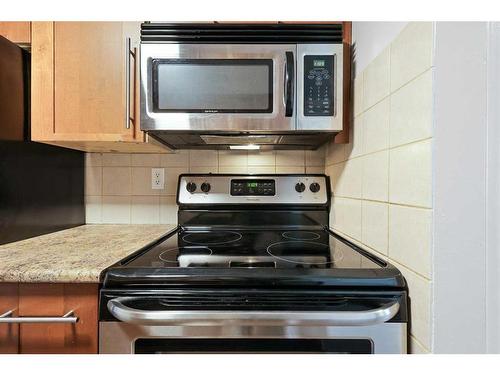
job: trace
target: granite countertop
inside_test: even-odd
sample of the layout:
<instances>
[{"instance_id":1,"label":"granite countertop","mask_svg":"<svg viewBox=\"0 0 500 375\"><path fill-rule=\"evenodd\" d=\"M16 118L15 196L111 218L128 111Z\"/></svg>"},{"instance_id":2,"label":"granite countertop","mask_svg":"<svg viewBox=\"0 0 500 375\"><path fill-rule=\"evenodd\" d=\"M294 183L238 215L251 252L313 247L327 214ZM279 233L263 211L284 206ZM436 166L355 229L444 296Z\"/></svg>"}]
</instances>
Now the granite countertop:
<instances>
[{"instance_id":1,"label":"granite countertop","mask_svg":"<svg viewBox=\"0 0 500 375\"><path fill-rule=\"evenodd\" d=\"M99 282L100 273L105 269L123 258L156 240L175 228L175 225L115 225L97 224L95 225L85 225L7 244L0 246L0 282L60 282L69 283L73 282L92 283Z\"/></svg>"}]
</instances>

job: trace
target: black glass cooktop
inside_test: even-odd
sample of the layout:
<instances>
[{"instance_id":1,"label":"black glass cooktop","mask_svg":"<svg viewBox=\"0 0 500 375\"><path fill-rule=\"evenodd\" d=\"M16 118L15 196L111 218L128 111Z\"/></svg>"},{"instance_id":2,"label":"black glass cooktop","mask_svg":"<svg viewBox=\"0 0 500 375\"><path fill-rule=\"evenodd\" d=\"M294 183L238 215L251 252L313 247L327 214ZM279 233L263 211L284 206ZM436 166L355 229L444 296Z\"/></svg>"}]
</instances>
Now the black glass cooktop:
<instances>
[{"instance_id":1,"label":"black glass cooktop","mask_svg":"<svg viewBox=\"0 0 500 375\"><path fill-rule=\"evenodd\" d=\"M138 268L221 268L247 269L266 268L289 269L379 269L385 266L348 244L340 238L324 230L271 230L181 230L135 257L125 262L122 266Z\"/></svg>"}]
</instances>

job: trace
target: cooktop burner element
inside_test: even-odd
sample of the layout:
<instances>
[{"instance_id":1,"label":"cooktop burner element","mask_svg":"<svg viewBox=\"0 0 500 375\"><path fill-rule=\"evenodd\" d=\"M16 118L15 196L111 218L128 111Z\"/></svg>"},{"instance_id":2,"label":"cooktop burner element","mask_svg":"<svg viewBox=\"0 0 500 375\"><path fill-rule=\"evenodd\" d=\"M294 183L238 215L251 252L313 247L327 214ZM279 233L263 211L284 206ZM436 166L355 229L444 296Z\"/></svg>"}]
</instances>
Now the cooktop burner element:
<instances>
[{"instance_id":1,"label":"cooktop burner element","mask_svg":"<svg viewBox=\"0 0 500 375\"><path fill-rule=\"evenodd\" d=\"M203 256L212 255L212 250L207 247L196 246L194 247L175 247L165 250L159 254L159 259L165 262L170 263L179 263L178 254L182 254L186 256Z\"/></svg>"},{"instance_id":2,"label":"cooktop burner element","mask_svg":"<svg viewBox=\"0 0 500 375\"><path fill-rule=\"evenodd\" d=\"M245 268L253 269L262 268L273 268L277 269L294 268L322 268L326 269L343 268L371 268L378 269L382 267L325 230L309 231L254 230L243 229L236 231L197 231L181 230L152 247L146 252L128 261L125 265L132 267L165 268ZM294 240L283 237L283 233L303 233L316 240ZM197 241L205 240L206 245L192 245L185 239ZM222 243L221 238L233 241ZM212 240L213 244L208 245L208 241Z\"/></svg>"},{"instance_id":3,"label":"cooktop burner element","mask_svg":"<svg viewBox=\"0 0 500 375\"><path fill-rule=\"evenodd\" d=\"M337 251L332 254L329 250L329 244L307 241L283 241L275 243L269 245L266 250L268 254L275 258L288 262L305 265L326 265L335 263L337 261L341 261L343 257L343 253L341 251Z\"/></svg>"},{"instance_id":4,"label":"cooktop burner element","mask_svg":"<svg viewBox=\"0 0 500 375\"><path fill-rule=\"evenodd\" d=\"M240 233L232 231L205 231L201 232L195 232L189 233L182 237L183 241L190 244L201 245L222 245L239 241L243 237Z\"/></svg>"},{"instance_id":5,"label":"cooktop burner element","mask_svg":"<svg viewBox=\"0 0 500 375\"><path fill-rule=\"evenodd\" d=\"M296 240L305 240L303 241L318 240L320 237L320 235L316 233L308 231L288 231L282 233L282 236L287 239Z\"/></svg>"}]
</instances>

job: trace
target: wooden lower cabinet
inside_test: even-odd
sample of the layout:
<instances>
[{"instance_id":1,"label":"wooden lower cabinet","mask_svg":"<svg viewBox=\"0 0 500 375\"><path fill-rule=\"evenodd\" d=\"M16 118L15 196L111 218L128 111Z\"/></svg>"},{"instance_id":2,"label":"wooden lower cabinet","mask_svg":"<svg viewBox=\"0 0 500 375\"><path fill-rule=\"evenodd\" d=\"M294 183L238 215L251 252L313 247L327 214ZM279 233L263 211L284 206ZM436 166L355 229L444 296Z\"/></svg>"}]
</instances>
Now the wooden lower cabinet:
<instances>
[{"instance_id":1,"label":"wooden lower cabinet","mask_svg":"<svg viewBox=\"0 0 500 375\"><path fill-rule=\"evenodd\" d=\"M77 323L36 323L2 324L0 331L0 353L14 352L29 354L94 354L98 352L98 284L26 283L17 285L17 299L18 303L17 316L22 317L60 317L72 310L79 319ZM5 284L0 284L0 291L9 291ZM14 293L15 289L10 288L11 299L16 300ZM10 334L5 333L10 329Z\"/></svg>"},{"instance_id":2,"label":"wooden lower cabinet","mask_svg":"<svg viewBox=\"0 0 500 375\"><path fill-rule=\"evenodd\" d=\"M19 352L19 324L10 324L0 323L0 354L15 354ZM18 310L18 283L0 283L0 315L2 315L9 311L13 311L12 316L17 316Z\"/></svg>"}]
</instances>

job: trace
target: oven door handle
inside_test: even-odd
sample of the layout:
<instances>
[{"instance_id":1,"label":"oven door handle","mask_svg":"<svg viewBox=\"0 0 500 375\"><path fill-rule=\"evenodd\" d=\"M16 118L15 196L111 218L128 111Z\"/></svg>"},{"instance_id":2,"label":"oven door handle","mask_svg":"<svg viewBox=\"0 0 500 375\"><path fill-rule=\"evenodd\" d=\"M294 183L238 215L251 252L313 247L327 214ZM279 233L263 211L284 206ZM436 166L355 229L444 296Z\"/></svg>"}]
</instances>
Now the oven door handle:
<instances>
[{"instance_id":1,"label":"oven door handle","mask_svg":"<svg viewBox=\"0 0 500 375\"><path fill-rule=\"evenodd\" d=\"M168 310L162 311L142 310L126 306L125 302L132 302L139 299L131 297L119 297L108 301L107 306L110 313L117 319L125 323L154 326L163 325L226 326L230 325L237 326L247 325L252 326L274 326L278 325L293 326L369 326L383 323L389 321L398 313L400 306L398 300L373 309L358 311L249 311L240 310L236 311L200 310Z\"/></svg>"}]
</instances>

